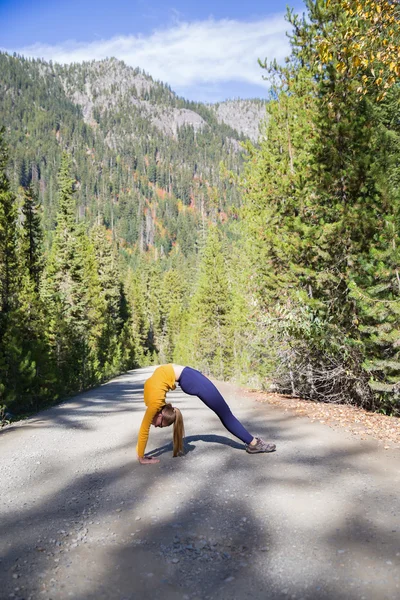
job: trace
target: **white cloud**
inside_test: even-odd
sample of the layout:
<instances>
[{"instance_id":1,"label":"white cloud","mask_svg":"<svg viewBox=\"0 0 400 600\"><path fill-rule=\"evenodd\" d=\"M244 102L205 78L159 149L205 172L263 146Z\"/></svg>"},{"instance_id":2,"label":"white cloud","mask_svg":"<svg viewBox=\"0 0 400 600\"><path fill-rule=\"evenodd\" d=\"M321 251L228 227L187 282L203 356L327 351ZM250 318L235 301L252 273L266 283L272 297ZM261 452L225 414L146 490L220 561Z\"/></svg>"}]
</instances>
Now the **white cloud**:
<instances>
[{"instance_id":1,"label":"white cloud","mask_svg":"<svg viewBox=\"0 0 400 600\"><path fill-rule=\"evenodd\" d=\"M51 46L39 43L27 47L12 49L25 56L41 58L63 64L110 57L121 59L129 65L143 69L155 78L168 83L173 89L202 84L213 84L231 81L239 81L253 85L262 83L262 71L257 63L257 58L263 58L282 60L289 50L288 40L285 35L288 25L281 14L257 21L245 22L209 19L205 21L189 22L176 22L169 28L155 30L148 36L139 35L121 36L85 43L70 41Z\"/></svg>"}]
</instances>

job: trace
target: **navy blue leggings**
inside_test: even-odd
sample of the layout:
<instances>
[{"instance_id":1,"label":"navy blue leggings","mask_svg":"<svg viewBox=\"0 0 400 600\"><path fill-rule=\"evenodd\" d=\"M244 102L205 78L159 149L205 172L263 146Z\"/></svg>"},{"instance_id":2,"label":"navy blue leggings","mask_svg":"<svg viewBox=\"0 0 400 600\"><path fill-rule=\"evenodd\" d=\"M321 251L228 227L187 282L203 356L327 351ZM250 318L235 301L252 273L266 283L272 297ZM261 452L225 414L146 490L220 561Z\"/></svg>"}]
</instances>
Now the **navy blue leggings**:
<instances>
[{"instance_id":1,"label":"navy blue leggings","mask_svg":"<svg viewBox=\"0 0 400 600\"><path fill-rule=\"evenodd\" d=\"M228 405L218 390L211 381L198 371L189 367L185 367L182 372L179 380L179 384L181 388L186 394L191 395L198 396L210 409L214 411L219 418L226 429L235 436L247 444L251 442L253 437L241 424L232 413Z\"/></svg>"}]
</instances>

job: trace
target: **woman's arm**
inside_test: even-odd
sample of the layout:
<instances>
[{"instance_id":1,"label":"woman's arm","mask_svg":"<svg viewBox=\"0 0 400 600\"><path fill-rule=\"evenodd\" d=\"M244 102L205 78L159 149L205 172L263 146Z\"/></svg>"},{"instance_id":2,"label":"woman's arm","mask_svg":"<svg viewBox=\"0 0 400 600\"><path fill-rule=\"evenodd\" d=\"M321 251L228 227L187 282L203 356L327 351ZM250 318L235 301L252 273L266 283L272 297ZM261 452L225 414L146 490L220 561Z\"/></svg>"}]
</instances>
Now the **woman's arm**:
<instances>
[{"instance_id":1,"label":"woman's arm","mask_svg":"<svg viewBox=\"0 0 400 600\"><path fill-rule=\"evenodd\" d=\"M145 457L145 450L148 440L150 427L153 419L159 410L157 407L148 407L143 417L142 423L140 428L138 436L138 440L136 448L138 459L141 464L154 464L159 462L159 460L153 458Z\"/></svg>"}]
</instances>

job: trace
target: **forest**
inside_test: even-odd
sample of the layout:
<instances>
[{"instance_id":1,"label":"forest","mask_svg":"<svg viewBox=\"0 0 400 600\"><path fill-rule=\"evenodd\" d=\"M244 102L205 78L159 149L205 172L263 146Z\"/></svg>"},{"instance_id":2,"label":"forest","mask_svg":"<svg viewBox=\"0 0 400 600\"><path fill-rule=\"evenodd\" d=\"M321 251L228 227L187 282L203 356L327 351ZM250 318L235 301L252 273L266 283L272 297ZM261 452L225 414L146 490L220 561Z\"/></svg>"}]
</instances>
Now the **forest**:
<instances>
[{"instance_id":1,"label":"forest","mask_svg":"<svg viewBox=\"0 0 400 600\"><path fill-rule=\"evenodd\" d=\"M270 80L269 102L253 101L265 111L257 142L219 120L211 106L187 102L137 69L130 84L116 89L124 64L114 60L65 66L0 53L0 414L0 421L29 414L72 394L93 387L130 368L173 361L189 365L215 377L318 401L348 403L399 417L400 411L400 62L400 6L395 0L306 0L306 14L286 13L292 50L284 65L260 61L260 76ZM186 122L167 134L164 111L171 115L197 114L197 122Z\"/></svg>"}]
</instances>

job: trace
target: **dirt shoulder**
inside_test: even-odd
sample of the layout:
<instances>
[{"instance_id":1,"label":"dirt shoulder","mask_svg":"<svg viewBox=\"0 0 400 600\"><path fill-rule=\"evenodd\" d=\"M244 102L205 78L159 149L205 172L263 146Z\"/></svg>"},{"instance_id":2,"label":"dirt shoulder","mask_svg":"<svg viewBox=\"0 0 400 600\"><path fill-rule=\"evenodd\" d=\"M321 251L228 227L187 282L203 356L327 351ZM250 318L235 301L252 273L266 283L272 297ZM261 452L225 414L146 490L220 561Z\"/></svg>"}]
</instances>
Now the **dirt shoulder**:
<instances>
[{"instance_id":1,"label":"dirt shoulder","mask_svg":"<svg viewBox=\"0 0 400 600\"><path fill-rule=\"evenodd\" d=\"M309 418L312 422L317 421L327 425L332 428L340 428L360 439L374 439L380 442L385 449L400 448L400 418L392 417L381 414L369 412L364 409L349 405L343 405L322 403L251 389L241 388L243 395L259 402L276 406L285 411Z\"/></svg>"}]
</instances>

